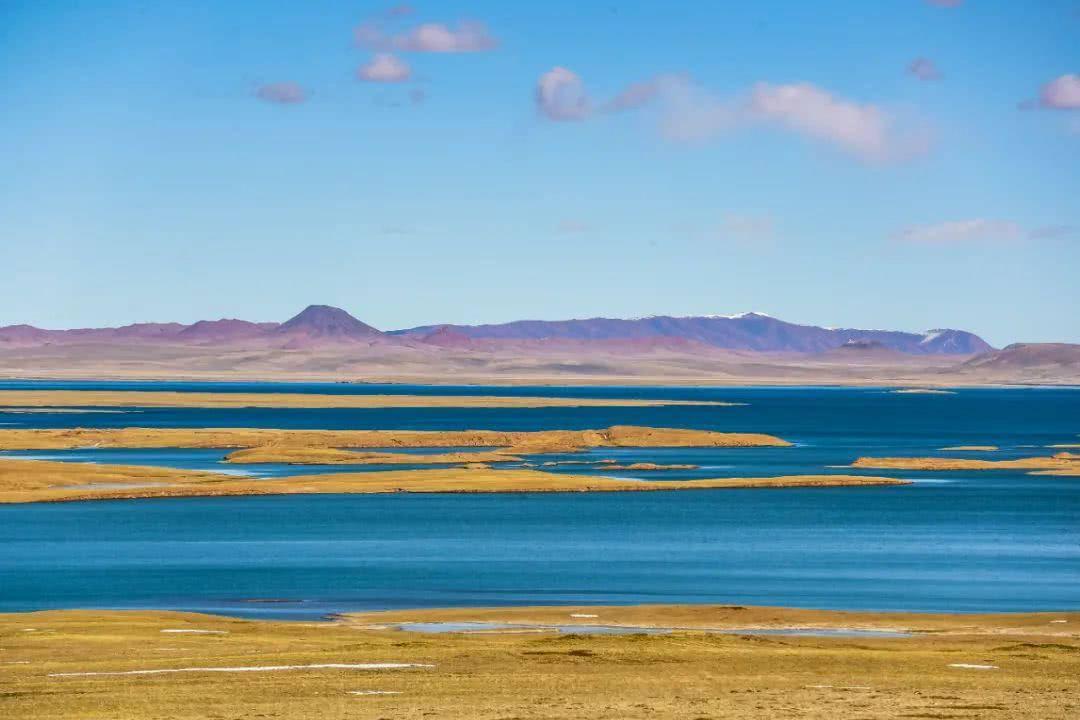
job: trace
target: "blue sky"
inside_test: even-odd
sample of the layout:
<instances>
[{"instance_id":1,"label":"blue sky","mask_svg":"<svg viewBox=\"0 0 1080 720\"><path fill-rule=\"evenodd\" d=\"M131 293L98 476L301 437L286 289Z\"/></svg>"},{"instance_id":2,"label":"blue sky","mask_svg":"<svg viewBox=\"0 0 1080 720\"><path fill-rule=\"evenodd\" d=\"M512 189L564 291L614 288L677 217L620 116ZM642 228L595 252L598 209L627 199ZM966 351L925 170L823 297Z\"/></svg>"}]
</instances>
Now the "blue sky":
<instances>
[{"instance_id":1,"label":"blue sky","mask_svg":"<svg viewBox=\"0 0 1080 720\"><path fill-rule=\"evenodd\" d=\"M1080 6L1075 1L911 0L715 3L623 2L428 2L409 6L327 0L148 3L131 0L9 0L0 4L0 251L6 271L0 290L0 323L66 327L225 317L281 321L308 303L332 303L383 329L441 322L495 322L515 319L763 311L798 323L916 330L959 326L993 341L1080 341Z\"/></svg>"}]
</instances>

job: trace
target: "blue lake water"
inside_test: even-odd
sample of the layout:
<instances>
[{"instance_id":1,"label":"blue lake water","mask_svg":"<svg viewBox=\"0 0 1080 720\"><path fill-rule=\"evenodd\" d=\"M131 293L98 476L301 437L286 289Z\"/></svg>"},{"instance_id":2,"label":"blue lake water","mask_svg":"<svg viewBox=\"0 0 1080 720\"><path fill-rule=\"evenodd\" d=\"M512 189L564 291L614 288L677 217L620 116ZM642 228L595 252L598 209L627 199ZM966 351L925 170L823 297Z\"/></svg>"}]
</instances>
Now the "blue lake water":
<instances>
[{"instance_id":1,"label":"blue lake water","mask_svg":"<svg viewBox=\"0 0 1080 720\"><path fill-rule=\"evenodd\" d=\"M912 473L867 472L917 480L908 487L705 491L611 494L314 496L173 499L0 506L0 611L66 607L141 607L198 610L250 616L305 618L352 609L519 604L602 604L653 602L706 602L856 609L972 611L1080 609L1080 478L1037 477L1014 471ZM1073 389L961 389L954 395L896 395L877 388L460 388L326 384L48 383L5 381L0 387L104 389L498 394L730 400L749 404L736 407L470 409L142 409L120 414L0 413L7 427L214 427L502 429L582 428L626 424L769 432L797 443L793 448L735 449L598 449L586 454L532 457L529 462L590 459L700 465L700 470L607 473L595 466L557 466L544 470L664 479L836 472L859 455L951 455L940 448L957 444L1000 445L1000 453L950 453L957 456L1003 458L1055 452L1046 445L1080 442L1080 391ZM90 450L20 453L58 459L252 472L264 476L320 470L314 467L222 465L220 450Z\"/></svg>"}]
</instances>

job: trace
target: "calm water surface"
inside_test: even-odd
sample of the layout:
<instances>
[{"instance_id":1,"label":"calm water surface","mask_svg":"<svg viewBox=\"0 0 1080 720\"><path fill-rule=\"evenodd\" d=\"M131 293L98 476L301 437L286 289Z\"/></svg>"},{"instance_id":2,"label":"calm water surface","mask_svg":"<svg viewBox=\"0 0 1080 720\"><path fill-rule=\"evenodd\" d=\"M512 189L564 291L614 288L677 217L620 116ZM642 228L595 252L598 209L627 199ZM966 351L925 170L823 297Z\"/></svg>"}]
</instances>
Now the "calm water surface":
<instances>
[{"instance_id":1,"label":"calm water surface","mask_svg":"<svg viewBox=\"0 0 1080 720\"><path fill-rule=\"evenodd\" d=\"M178 499L0 506L0 611L66 607L152 607L297 618L353 609L515 604L685 602L765 604L828 608L972 611L1080 608L1080 478L1039 477L1006 471L954 473L890 473L917 481L908 487L660 492L635 494L317 496ZM137 409L122 414L0 413L7 427L229 426L318 428L525 429L601 427L619 423L772 432L798 444L784 449L627 449L538 458L694 463L700 470L616 474L661 479L829 472L861 455L948 455L940 448L958 444L1000 444L1002 452L974 456L1003 458L1050 452L1048 444L1080 442L1080 391L1069 389L961 390L954 395L894 395L879 389L769 388L506 388L206 383L6 383L0 387L107 389L497 394L730 400L749 403L742 407L471 409ZM83 462L120 462L220 470L223 451L165 449L20 453ZM225 469L274 476L316 468L227 465ZM572 465L559 471L599 472Z\"/></svg>"}]
</instances>

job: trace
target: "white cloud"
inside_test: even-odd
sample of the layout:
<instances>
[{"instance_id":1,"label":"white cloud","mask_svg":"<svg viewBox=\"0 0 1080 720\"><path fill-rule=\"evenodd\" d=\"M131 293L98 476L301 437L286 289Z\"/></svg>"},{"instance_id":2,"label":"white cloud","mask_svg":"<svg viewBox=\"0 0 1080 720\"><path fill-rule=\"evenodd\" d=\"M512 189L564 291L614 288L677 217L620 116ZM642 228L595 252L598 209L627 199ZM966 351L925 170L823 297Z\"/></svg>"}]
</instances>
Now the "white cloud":
<instances>
[{"instance_id":1,"label":"white cloud","mask_svg":"<svg viewBox=\"0 0 1080 720\"><path fill-rule=\"evenodd\" d=\"M582 121L591 114L591 104L580 78L577 74L563 67L555 67L540 76L537 82L535 93L535 101L539 112L549 119L556 121Z\"/></svg>"},{"instance_id":2,"label":"white cloud","mask_svg":"<svg viewBox=\"0 0 1080 720\"><path fill-rule=\"evenodd\" d=\"M412 73L409 65L394 55L387 53L378 53L368 62L361 66L357 71L357 78L367 82L390 83L402 82L409 79Z\"/></svg>"},{"instance_id":3,"label":"white cloud","mask_svg":"<svg viewBox=\"0 0 1080 720\"><path fill-rule=\"evenodd\" d=\"M1080 109L1080 74L1065 74L1045 84L1040 91L1039 104L1043 107L1053 109Z\"/></svg>"},{"instance_id":4,"label":"white cloud","mask_svg":"<svg viewBox=\"0 0 1080 720\"><path fill-rule=\"evenodd\" d=\"M460 53L479 52L491 50L498 46L498 40L489 32L484 24L472 21L460 21L452 26L441 23L424 23L399 33L389 33L385 31L382 22L377 20L363 23L355 29L354 36L358 44L375 50L426 53Z\"/></svg>"},{"instance_id":5,"label":"white cloud","mask_svg":"<svg viewBox=\"0 0 1080 720\"><path fill-rule=\"evenodd\" d=\"M749 105L751 113L759 119L778 123L796 132L824 140L865 159L876 160L887 160L895 151L889 118L883 110L873 104L862 104L837 97L822 89L810 84L773 85L759 82L752 90Z\"/></svg>"},{"instance_id":6,"label":"white cloud","mask_svg":"<svg viewBox=\"0 0 1080 720\"><path fill-rule=\"evenodd\" d=\"M459 22L454 28L438 23L429 23L423 24L394 39L395 46L404 51L436 53L451 53L478 52L494 49L498 44L494 37L490 35L483 24L474 22Z\"/></svg>"},{"instance_id":7,"label":"white cloud","mask_svg":"<svg viewBox=\"0 0 1080 720\"><path fill-rule=\"evenodd\" d=\"M828 143L864 160L877 162L901 160L926 152L929 142L927 135L901 130L895 118L882 107L840 97L810 83L786 84L757 83L742 97L724 98L709 92L682 75L660 75L650 80L631 84L610 100L594 105L603 112L616 112L657 105L660 131L668 139L680 142L704 142L742 127L769 125ZM565 68L557 67L541 76L538 82L536 98L541 113L553 120L583 120L593 115L593 104L579 75Z\"/></svg>"},{"instance_id":8,"label":"white cloud","mask_svg":"<svg viewBox=\"0 0 1080 720\"><path fill-rule=\"evenodd\" d=\"M704 141L741 127L769 125L830 144L863 160L878 162L904 159L925 152L928 143L925 138L900 132L893 116L881 107L840 97L810 83L786 84L757 83L742 99L724 99L687 82L679 84L669 84L664 94L665 104L661 118L662 130L669 139L684 141Z\"/></svg>"}]
</instances>

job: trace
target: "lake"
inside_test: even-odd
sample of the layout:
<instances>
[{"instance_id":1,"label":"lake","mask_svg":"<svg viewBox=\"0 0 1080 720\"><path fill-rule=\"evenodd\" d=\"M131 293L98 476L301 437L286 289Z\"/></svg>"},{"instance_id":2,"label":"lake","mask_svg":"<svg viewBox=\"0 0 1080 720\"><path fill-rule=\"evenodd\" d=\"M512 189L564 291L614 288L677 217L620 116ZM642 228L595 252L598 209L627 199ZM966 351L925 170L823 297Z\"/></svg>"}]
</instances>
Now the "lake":
<instances>
[{"instance_id":1,"label":"lake","mask_svg":"<svg viewBox=\"0 0 1080 720\"><path fill-rule=\"evenodd\" d=\"M976 472L865 472L916 480L914 486L533 495L341 495L172 499L0 506L0 611L74 607L182 609L261 617L310 618L340 611L387 608L539 604L702 603L776 605L841 609L954 611L958 612L1080 609L1080 478L1050 477L996 470ZM1049 444L1080 442L1080 390L1064 388L961 389L952 395L898 395L879 388L514 388L248 383L133 383L0 381L0 389L123 389L187 391L541 395L734 401L746 406L494 409L206 409L137 408L121 413L0 412L0 427L233 427L533 430L630 424L773 433L797 444L793 448L598 449L577 458L698 465L699 469L614 475L668 480L838 472L859 455L922 455L1003 458L1050 453ZM55 459L246 471L246 465L221 465L224 450L122 450L10 453ZM941 447L972 444L1001 446L996 453L947 453ZM268 465L249 469L270 477L313 469ZM558 472L602 472L588 467L564 466ZM573 459L557 454L533 460Z\"/></svg>"}]
</instances>

